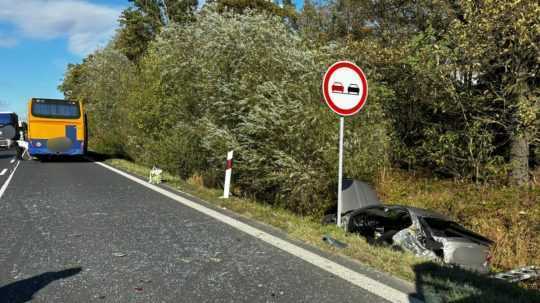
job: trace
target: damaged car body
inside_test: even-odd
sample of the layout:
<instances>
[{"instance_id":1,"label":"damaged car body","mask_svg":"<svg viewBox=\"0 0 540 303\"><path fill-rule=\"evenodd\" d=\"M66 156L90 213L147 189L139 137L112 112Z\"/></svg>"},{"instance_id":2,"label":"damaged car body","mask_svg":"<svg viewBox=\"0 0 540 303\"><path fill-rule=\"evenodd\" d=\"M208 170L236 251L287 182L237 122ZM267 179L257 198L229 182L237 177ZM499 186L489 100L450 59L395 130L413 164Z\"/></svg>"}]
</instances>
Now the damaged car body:
<instances>
[{"instance_id":1,"label":"damaged car body","mask_svg":"<svg viewBox=\"0 0 540 303\"><path fill-rule=\"evenodd\" d=\"M376 244L395 246L412 252L419 256L435 259L440 259L449 264L455 264L474 271L485 273L489 272L489 249L492 241L480 235L466 229L460 225L441 215L427 210L404 206L382 205L362 208L344 215L344 225L347 231L360 234L370 242Z\"/></svg>"},{"instance_id":2,"label":"damaged car body","mask_svg":"<svg viewBox=\"0 0 540 303\"><path fill-rule=\"evenodd\" d=\"M486 274L489 270L490 248L492 241L467 229L443 215L427 210L413 207L397 205L383 205L378 200L374 191L367 184L354 180L346 180L343 192L343 202L342 225L347 232L356 233L366 238L369 243L380 245L386 245L409 251L417 255L434 260L441 260L445 263L457 265L464 268Z\"/></svg>"}]
</instances>

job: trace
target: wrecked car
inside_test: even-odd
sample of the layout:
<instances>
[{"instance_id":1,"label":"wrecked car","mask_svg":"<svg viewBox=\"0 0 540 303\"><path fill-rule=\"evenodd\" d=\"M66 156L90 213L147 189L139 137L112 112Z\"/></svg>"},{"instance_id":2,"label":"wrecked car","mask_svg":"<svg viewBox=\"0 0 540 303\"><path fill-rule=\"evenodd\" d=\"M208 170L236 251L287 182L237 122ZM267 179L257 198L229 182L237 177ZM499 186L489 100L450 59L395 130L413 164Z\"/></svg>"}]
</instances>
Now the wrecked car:
<instances>
[{"instance_id":1,"label":"wrecked car","mask_svg":"<svg viewBox=\"0 0 540 303\"><path fill-rule=\"evenodd\" d=\"M344 226L348 232L360 234L370 242L376 244L395 246L412 252L417 255L433 259L440 259L449 264L454 264L486 274L489 270L489 249L492 241L463 227L457 223L439 214L427 210L406 206L384 205L361 208L344 215Z\"/></svg>"},{"instance_id":2,"label":"wrecked car","mask_svg":"<svg viewBox=\"0 0 540 303\"><path fill-rule=\"evenodd\" d=\"M464 268L483 273L489 272L490 251L492 241L480 235L465 228L451 219L432 211L413 207L397 205L383 205L378 199L374 191L366 183L354 180L346 180L343 187L342 224L346 231L358 234L366 238L369 243L380 245L386 245L409 251L419 256L435 260L442 260L444 263L458 265ZM325 223L330 223L328 216Z\"/></svg>"}]
</instances>

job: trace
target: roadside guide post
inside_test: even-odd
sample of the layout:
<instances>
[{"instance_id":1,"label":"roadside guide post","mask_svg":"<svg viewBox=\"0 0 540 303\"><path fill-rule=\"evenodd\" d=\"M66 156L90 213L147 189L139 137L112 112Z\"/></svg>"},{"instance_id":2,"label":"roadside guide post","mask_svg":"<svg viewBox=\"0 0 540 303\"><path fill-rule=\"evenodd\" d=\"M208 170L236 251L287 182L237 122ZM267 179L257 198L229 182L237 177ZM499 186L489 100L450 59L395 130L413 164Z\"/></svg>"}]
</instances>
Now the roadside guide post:
<instances>
[{"instance_id":1,"label":"roadside guide post","mask_svg":"<svg viewBox=\"0 0 540 303\"><path fill-rule=\"evenodd\" d=\"M358 66L351 62L347 61L340 61L335 63L328 69L323 78L322 89L324 98L329 108L340 116L339 145L338 190L337 225L341 228L342 196L343 162L344 120L344 116L351 116L357 113L365 104L368 94L368 84L364 73Z\"/></svg>"},{"instance_id":2,"label":"roadside guide post","mask_svg":"<svg viewBox=\"0 0 540 303\"><path fill-rule=\"evenodd\" d=\"M227 155L227 160L225 178L224 189L224 193L222 198L228 199L229 198L232 169L232 165L233 155L234 151L229 151Z\"/></svg>"}]
</instances>

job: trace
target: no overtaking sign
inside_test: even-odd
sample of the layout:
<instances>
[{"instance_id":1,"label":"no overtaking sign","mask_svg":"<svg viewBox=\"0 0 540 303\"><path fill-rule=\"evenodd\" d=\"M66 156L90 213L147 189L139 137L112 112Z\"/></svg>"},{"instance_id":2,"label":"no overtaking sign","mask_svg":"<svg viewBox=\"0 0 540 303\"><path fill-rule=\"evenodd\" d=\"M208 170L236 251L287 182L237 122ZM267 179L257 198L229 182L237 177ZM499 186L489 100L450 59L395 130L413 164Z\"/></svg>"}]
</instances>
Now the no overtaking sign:
<instances>
[{"instance_id":1,"label":"no overtaking sign","mask_svg":"<svg viewBox=\"0 0 540 303\"><path fill-rule=\"evenodd\" d=\"M331 66L326 73L323 79L323 84L322 88L324 97L327 104L333 111L342 116L350 116L356 114L364 105L366 101L368 93L368 86L366 78L363 72L358 66L351 62L345 61L340 61Z\"/></svg>"}]
</instances>

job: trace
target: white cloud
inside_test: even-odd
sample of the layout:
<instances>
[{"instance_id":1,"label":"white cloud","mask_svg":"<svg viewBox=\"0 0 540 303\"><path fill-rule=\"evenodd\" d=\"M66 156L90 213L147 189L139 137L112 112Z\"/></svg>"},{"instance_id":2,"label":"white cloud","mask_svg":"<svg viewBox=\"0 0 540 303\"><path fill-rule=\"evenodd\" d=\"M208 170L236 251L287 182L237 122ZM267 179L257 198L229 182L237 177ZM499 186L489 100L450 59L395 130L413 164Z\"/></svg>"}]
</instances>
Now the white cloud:
<instances>
[{"instance_id":1,"label":"white cloud","mask_svg":"<svg viewBox=\"0 0 540 303\"><path fill-rule=\"evenodd\" d=\"M121 12L122 8L94 4L83 0L0 0L0 22L6 22L11 24L17 29L15 34L24 38L43 39L51 39L63 37L67 38L69 50L77 55L85 55L102 46L113 36L115 30L118 25L117 20ZM3 40L0 35L0 48ZM13 36L14 41L18 39Z\"/></svg>"}]
</instances>

